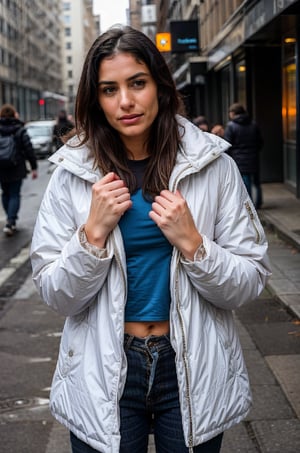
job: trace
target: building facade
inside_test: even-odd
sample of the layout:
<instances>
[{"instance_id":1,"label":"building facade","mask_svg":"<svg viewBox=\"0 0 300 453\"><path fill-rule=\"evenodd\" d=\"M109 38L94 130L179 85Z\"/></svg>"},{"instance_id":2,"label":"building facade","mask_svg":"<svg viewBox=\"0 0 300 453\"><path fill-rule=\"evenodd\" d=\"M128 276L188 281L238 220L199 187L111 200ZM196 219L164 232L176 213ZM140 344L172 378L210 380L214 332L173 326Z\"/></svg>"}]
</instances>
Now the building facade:
<instances>
[{"instance_id":1,"label":"building facade","mask_svg":"<svg viewBox=\"0 0 300 453\"><path fill-rule=\"evenodd\" d=\"M17 108L21 118L25 121L48 117L52 117L58 103L64 103L65 99L62 93L61 43L60 38L62 29L60 20L61 0L47 0L43 1L33 0L0 0L0 104L11 103Z\"/></svg>"},{"instance_id":2,"label":"building facade","mask_svg":"<svg viewBox=\"0 0 300 453\"><path fill-rule=\"evenodd\" d=\"M184 97L188 115L192 118L201 114L206 116L211 124L218 123L226 124L228 120L228 108L231 103L238 102L242 103L261 128L264 139L264 145L261 155L261 178L263 182L282 182L300 199L300 61L299 57L300 33L300 0L196 0L160 0L145 2L156 4L157 12L157 33L170 31L173 21L198 20L199 51L179 53L171 52L164 54L173 74L177 87Z\"/></svg>"},{"instance_id":3,"label":"building facade","mask_svg":"<svg viewBox=\"0 0 300 453\"><path fill-rule=\"evenodd\" d=\"M63 91L68 100L68 112L74 115L75 99L83 63L88 50L93 42L100 33L100 25L99 16L93 15L93 0L73 0L65 1L61 0L63 12L63 26L64 26L62 43L63 51L62 65L63 67Z\"/></svg>"}]
</instances>

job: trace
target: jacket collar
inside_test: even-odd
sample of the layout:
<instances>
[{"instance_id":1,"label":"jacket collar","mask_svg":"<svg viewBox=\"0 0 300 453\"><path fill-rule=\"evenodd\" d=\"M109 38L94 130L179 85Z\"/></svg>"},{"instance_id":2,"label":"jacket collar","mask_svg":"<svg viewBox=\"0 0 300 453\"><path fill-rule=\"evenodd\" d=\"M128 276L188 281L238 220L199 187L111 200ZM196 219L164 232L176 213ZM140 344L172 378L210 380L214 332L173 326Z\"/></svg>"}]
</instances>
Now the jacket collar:
<instances>
[{"instance_id":1,"label":"jacket collar","mask_svg":"<svg viewBox=\"0 0 300 453\"><path fill-rule=\"evenodd\" d=\"M93 184L98 181L101 177L101 173L99 169L94 167L94 161L93 156L89 148L85 145L81 146L77 146L79 142L79 138L75 136L70 139L67 143L56 151L49 159L49 161L67 170L73 174Z\"/></svg>"},{"instance_id":2,"label":"jacket collar","mask_svg":"<svg viewBox=\"0 0 300 453\"><path fill-rule=\"evenodd\" d=\"M228 142L215 135L201 131L199 128L186 119L178 115L177 118L180 132L182 139L182 143L178 153L175 167L171 179L175 180L179 174L183 172L185 168L189 168L189 173L197 172L216 159L231 146ZM85 145L77 147L78 141L78 137L74 137L48 159L57 165L62 167L79 177L92 183L97 182L102 175L99 169L94 167L94 160L90 149Z\"/></svg>"}]
</instances>

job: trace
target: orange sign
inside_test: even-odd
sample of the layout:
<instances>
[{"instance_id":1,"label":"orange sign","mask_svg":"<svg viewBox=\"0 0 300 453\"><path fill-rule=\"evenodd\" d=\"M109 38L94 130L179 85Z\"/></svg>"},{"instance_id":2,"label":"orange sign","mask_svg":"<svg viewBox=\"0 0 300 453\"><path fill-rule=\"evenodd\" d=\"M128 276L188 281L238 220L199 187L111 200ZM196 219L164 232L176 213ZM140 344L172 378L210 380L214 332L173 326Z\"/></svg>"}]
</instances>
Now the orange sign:
<instances>
[{"instance_id":1,"label":"orange sign","mask_svg":"<svg viewBox=\"0 0 300 453\"><path fill-rule=\"evenodd\" d=\"M156 46L160 52L167 52L171 51L171 34L166 32L167 33L160 33L156 34Z\"/></svg>"}]
</instances>

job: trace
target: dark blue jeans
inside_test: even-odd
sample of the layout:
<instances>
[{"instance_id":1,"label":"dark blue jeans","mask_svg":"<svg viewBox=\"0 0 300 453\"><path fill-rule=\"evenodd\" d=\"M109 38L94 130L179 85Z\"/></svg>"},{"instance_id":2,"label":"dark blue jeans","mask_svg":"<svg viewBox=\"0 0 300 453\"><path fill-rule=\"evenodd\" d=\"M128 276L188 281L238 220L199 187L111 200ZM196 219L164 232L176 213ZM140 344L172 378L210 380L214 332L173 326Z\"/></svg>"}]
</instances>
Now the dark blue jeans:
<instances>
[{"instance_id":1,"label":"dark blue jeans","mask_svg":"<svg viewBox=\"0 0 300 453\"><path fill-rule=\"evenodd\" d=\"M120 453L147 453L149 433L154 433L156 453L188 453L189 449L185 446L182 425L182 420L179 403L178 386L175 365L175 353L171 346L168 336L150 336L144 339L131 336L126 334L124 345L128 363L128 371L126 383L123 395L120 401L121 424L120 428L121 438ZM205 443L193 448L193 453L219 453L222 440L222 434ZM89 447L78 439L71 432L72 453L96 453L96 450Z\"/></svg>"},{"instance_id":2,"label":"dark blue jeans","mask_svg":"<svg viewBox=\"0 0 300 453\"><path fill-rule=\"evenodd\" d=\"M21 188L23 179L15 181L9 182L1 182L2 194L2 204L7 217L7 223L11 225L15 225L20 207L21 192Z\"/></svg>"}]
</instances>

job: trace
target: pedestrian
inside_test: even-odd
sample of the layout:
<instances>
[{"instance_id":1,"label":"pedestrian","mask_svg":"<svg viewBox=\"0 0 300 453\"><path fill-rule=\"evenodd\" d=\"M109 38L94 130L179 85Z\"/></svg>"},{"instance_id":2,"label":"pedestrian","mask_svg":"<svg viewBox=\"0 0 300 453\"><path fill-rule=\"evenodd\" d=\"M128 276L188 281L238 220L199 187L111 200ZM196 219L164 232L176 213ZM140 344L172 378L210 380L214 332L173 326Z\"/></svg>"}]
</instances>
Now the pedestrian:
<instances>
[{"instance_id":1,"label":"pedestrian","mask_svg":"<svg viewBox=\"0 0 300 453\"><path fill-rule=\"evenodd\" d=\"M9 104L4 104L0 111L0 137L14 136L15 145L15 162L9 166L4 166L0 162L0 183L2 192L1 197L2 205L6 215L6 224L3 229L6 236L12 236L16 231L16 223L21 202L21 190L23 179L26 178L28 172L26 162L27 160L31 168L32 179L37 178L37 160L29 137L24 127L24 123L19 118L19 116L14 106Z\"/></svg>"},{"instance_id":2,"label":"pedestrian","mask_svg":"<svg viewBox=\"0 0 300 453\"><path fill-rule=\"evenodd\" d=\"M194 117L193 123L197 126L203 131L205 132L209 132L209 125L207 120L205 116L199 116L195 118Z\"/></svg>"},{"instance_id":3,"label":"pedestrian","mask_svg":"<svg viewBox=\"0 0 300 453\"><path fill-rule=\"evenodd\" d=\"M245 365L231 310L259 296L269 276L266 237L235 164L224 152L229 145L219 137L203 133L180 114L181 103L166 62L151 40L141 32L129 27L115 27L99 36L89 50L83 67L76 100L75 118L78 135L50 158L58 165L53 174L41 205L33 235L31 254L34 281L45 303L66 317L57 366L51 390L50 405L54 416L69 429L73 452L147 452L148 432L154 432L156 452L220 452L223 431L241 421L250 409L251 397Z\"/></svg>"},{"instance_id":4,"label":"pedestrian","mask_svg":"<svg viewBox=\"0 0 300 453\"><path fill-rule=\"evenodd\" d=\"M74 129L74 124L71 120L72 117L67 115L67 111L63 109L59 111L57 119L53 129L53 141L56 149L59 149L65 142L64 138L65 136L69 137L70 132Z\"/></svg>"},{"instance_id":5,"label":"pedestrian","mask_svg":"<svg viewBox=\"0 0 300 453\"><path fill-rule=\"evenodd\" d=\"M261 208L263 200L262 197L262 190L260 182L260 154L263 144L263 140L260 129L257 125L250 117L242 104L234 103L229 108L229 116L230 120L225 128L224 139L233 145L232 146L229 151L230 156L234 159L240 171L249 194L252 200L254 199L256 209ZM253 185L255 189L255 198L253 194Z\"/></svg>"},{"instance_id":6,"label":"pedestrian","mask_svg":"<svg viewBox=\"0 0 300 453\"><path fill-rule=\"evenodd\" d=\"M221 137L224 137L224 131L225 133L224 126L221 124L218 123L214 125L211 130L211 133Z\"/></svg>"}]
</instances>

